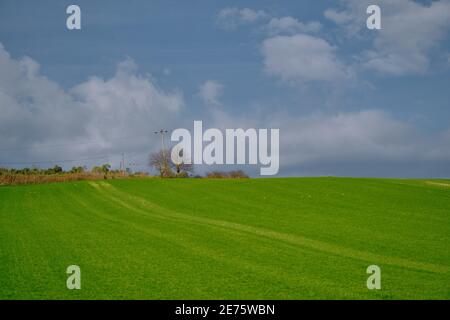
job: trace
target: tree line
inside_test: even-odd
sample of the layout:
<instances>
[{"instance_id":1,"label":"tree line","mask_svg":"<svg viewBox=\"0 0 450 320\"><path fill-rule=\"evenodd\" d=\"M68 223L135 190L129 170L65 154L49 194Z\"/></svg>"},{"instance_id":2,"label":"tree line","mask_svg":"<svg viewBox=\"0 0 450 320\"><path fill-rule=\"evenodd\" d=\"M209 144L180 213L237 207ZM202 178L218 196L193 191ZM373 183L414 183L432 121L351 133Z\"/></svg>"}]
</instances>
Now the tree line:
<instances>
[{"instance_id":1,"label":"tree line","mask_svg":"<svg viewBox=\"0 0 450 320\"><path fill-rule=\"evenodd\" d=\"M129 168L123 170L112 169L110 164L106 163L98 166L93 166L90 170L85 166L73 166L71 169L65 170L61 166L55 165L49 168L40 168L35 166L20 168L4 168L0 167L0 185L11 184L37 183L97 179L105 179L135 176L148 176L149 174L145 172L137 172L133 173ZM202 178L202 176L195 174L194 165L186 163L174 163L171 158L168 152L161 150L150 154L148 160L148 164L156 173L159 178ZM209 178L249 178L242 170L236 170L227 172L221 171L213 171L206 173L204 177Z\"/></svg>"},{"instance_id":2,"label":"tree line","mask_svg":"<svg viewBox=\"0 0 450 320\"><path fill-rule=\"evenodd\" d=\"M111 170L111 164L104 164L100 166L95 166L88 170L86 166L74 166L69 170L65 171L61 166L57 165L50 168L45 169L39 168L35 166L22 168L19 169L15 168L0 168L0 175L12 174L21 175L45 175L66 174L89 173L102 174L106 174L110 173L113 174L117 174L121 173L120 170Z\"/></svg>"}]
</instances>

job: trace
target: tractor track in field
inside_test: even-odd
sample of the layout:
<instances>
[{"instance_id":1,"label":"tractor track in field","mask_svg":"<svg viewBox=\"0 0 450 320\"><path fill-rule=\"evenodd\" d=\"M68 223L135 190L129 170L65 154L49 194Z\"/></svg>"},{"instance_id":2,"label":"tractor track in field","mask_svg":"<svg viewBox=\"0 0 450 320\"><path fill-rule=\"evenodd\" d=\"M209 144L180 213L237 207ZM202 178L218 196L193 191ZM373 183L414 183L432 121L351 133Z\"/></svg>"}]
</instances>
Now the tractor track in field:
<instances>
[{"instance_id":1,"label":"tractor track in field","mask_svg":"<svg viewBox=\"0 0 450 320\"><path fill-rule=\"evenodd\" d=\"M210 248L207 243L199 243L191 242L192 238L186 241L174 234L162 232L156 227L143 226L137 223L91 208L87 202L77 195L69 194L70 199L77 203L87 211L101 218L118 224L125 225L132 228L136 231L147 236L171 243L171 245L178 247L190 252L195 255L203 256L222 264L228 265L234 270L238 269L245 270L251 274L257 274L261 277L265 277L267 281L283 281L289 283L301 279L302 285L317 286L319 279L310 275L304 276L297 274L294 276L288 273L283 273L257 262L245 258L239 255L219 254L217 250ZM106 194L106 191L113 191L109 188L115 188L109 184L95 183L90 185L95 188L98 192L95 198L103 198L102 201L118 204L120 208L125 208L140 216L161 221L169 221L177 224L178 229L180 226L180 218L157 213L130 205L126 202L118 198L117 195ZM243 234L248 236L259 237L251 233L244 233L241 231L208 224L200 223L197 221L184 221L183 229L195 232L199 228L195 226L203 226L217 228L228 233L227 237L236 238L236 234ZM320 278L320 281L327 283L327 288L333 288L333 292L345 297L348 292L333 280ZM268 242L274 239L267 238ZM286 243L289 247L293 244ZM167 210L160 207L159 210Z\"/></svg>"},{"instance_id":2,"label":"tractor track in field","mask_svg":"<svg viewBox=\"0 0 450 320\"><path fill-rule=\"evenodd\" d=\"M189 222L190 223L199 224L204 226L219 227L225 230L245 233L280 241L301 247L311 249L330 254L354 259L361 260L380 265L384 264L403 268L435 273L450 273L450 267L443 265L421 262L395 257L390 257L382 255L349 248L325 242L304 237L251 226L227 221L195 216L165 208L148 200L119 190L109 183L101 181L102 182L88 182L92 187L108 200L117 204L124 208L143 214L149 215L155 218Z\"/></svg>"}]
</instances>

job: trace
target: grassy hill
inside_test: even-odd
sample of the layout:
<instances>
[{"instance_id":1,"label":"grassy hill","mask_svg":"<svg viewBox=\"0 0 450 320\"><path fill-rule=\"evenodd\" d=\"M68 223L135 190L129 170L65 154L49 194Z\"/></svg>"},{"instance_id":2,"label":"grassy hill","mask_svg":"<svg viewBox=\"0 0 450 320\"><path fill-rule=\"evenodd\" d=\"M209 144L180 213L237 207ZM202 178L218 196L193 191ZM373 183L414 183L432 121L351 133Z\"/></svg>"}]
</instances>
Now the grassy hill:
<instances>
[{"instance_id":1,"label":"grassy hill","mask_svg":"<svg viewBox=\"0 0 450 320\"><path fill-rule=\"evenodd\" d=\"M8 186L0 187L0 299L81 299L137 298L142 299L293 299L339 298L376 299L428 298L450 299L450 181L332 178L285 178L228 180L186 179L163 180L151 179L88 181L40 185ZM66 289L66 267L73 264L81 266L82 290ZM382 290L367 290L366 267L373 264L381 266Z\"/></svg>"}]
</instances>

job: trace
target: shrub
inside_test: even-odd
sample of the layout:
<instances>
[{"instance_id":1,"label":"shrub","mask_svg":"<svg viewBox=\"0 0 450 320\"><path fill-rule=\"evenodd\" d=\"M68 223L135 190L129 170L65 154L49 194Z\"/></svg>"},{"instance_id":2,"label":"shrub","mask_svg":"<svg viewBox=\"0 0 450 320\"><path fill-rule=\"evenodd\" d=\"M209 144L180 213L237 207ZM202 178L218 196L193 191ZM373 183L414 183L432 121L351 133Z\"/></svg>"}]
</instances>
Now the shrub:
<instances>
[{"instance_id":1,"label":"shrub","mask_svg":"<svg viewBox=\"0 0 450 320\"><path fill-rule=\"evenodd\" d=\"M235 171L230 171L229 173L229 177L232 178L248 178L250 177L241 170L237 170Z\"/></svg>"},{"instance_id":2,"label":"shrub","mask_svg":"<svg viewBox=\"0 0 450 320\"><path fill-rule=\"evenodd\" d=\"M212 178L216 179L221 178L228 178L228 174L226 172L216 171L211 171L212 172L208 172L206 175L207 178Z\"/></svg>"},{"instance_id":3,"label":"shrub","mask_svg":"<svg viewBox=\"0 0 450 320\"><path fill-rule=\"evenodd\" d=\"M241 170L236 170L234 171L227 172L219 171L212 171L207 173L206 176L207 178L216 179L224 179L229 178L233 179L244 178L248 178L250 177Z\"/></svg>"},{"instance_id":4,"label":"shrub","mask_svg":"<svg viewBox=\"0 0 450 320\"><path fill-rule=\"evenodd\" d=\"M185 171L183 171L177 174L176 175L177 178L189 178L189 174Z\"/></svg>"}]
</instances>

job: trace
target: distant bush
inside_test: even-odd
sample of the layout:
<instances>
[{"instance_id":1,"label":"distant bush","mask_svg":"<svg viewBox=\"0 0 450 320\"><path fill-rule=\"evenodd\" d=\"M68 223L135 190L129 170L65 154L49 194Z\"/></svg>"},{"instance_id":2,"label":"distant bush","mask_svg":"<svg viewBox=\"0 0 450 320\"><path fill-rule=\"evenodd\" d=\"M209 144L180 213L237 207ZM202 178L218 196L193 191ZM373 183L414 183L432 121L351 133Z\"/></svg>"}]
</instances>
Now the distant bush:
<instances>
[{"instance_id":1,"label":"distant bush","mask_svg":"<svg viewBox=\"0 0 450 320\"><path fill-rule=\"evenodd\" d=\"M139 172L130 173L129 176L132 177L150 177L148 173L147 172L143 172L137 171Z\"/></svg>"},{"instance_id":2,"label":"distant bush","mask_svg":"<svg viewBox=\"0 0 450 320\"><path fill-rule=\"evenodd\" d=\"M221 178L225 178L227 177L227 173L218 171L213 171L206 173L206 178L216 178L214 179Z\"/></svg>"},{"instance_id":3,"label":"distant bush","mask_svg":"<svg viewBox=\"0 0 450 320\"><path fill-rule=\"evenodd\" d=\"M178 178L189 178L189 174L186 172L184 171L179 173L175 176Z\"/></svg>"},{"instance_id":4,"label":"distant bush","mask_svg":"<svg viewBox=\"0 0 450 320\"><path fill-rule=\"evenodd\" d=\"M206 178L217 179L233 179L248 178L250 177L241 170L236 170L234 171L227 172L219 171L213 171L209 172L206 174Z\"/></svg>"},{"instance_id":5,"label":"distant bush","mask_svg":"<svg viewBox=\"0 0 450 320\"><path fill-rule=\"evenodd\" d=\"M241 170L237 170L235 171L230 171L229 173L229 177L232 178L248 178L250 177Z\"/></svg>"}]
</instances>

